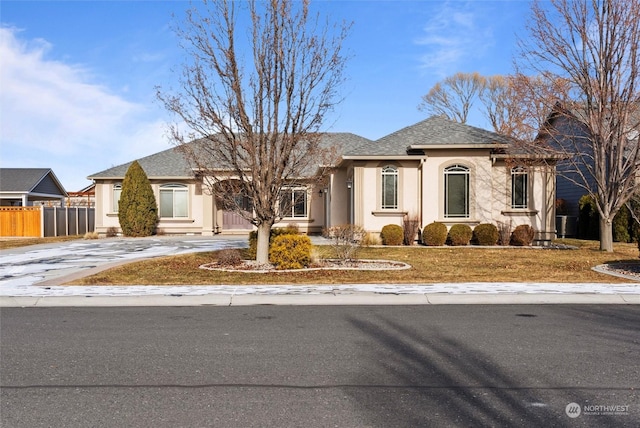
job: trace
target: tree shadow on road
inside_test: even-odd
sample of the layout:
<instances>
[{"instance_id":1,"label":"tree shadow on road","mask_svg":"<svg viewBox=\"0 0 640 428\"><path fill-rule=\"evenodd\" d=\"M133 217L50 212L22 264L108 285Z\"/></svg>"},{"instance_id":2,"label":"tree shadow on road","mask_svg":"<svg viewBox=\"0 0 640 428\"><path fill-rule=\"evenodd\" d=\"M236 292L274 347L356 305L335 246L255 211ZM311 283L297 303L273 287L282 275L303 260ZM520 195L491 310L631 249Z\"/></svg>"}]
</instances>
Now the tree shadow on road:
<instances>
[{"instance_id":1,"label":"tree shadow on road","mask_svg":"<svg viewBox=\"0 0 640 428\"><path fill-rule=\"evenodd\" d=\"M366 361L362 361L363 369L351 383L364 388L346 390L362 408L362 412L368 419L366 426L565 426L574 421L565 414L565 406L571 402L570 398L584 398L581 391L568 388L549 386L548 380L543 380L543 386L534 382L524 374L520 375L500 366L492 357L446 335L436 328L426 331L418 331L383 318L373 322L350 317L349 322L369 338L363 345ZM614 422L603 417L597 419L598 424Z\"/></svg>"}]
</instances>

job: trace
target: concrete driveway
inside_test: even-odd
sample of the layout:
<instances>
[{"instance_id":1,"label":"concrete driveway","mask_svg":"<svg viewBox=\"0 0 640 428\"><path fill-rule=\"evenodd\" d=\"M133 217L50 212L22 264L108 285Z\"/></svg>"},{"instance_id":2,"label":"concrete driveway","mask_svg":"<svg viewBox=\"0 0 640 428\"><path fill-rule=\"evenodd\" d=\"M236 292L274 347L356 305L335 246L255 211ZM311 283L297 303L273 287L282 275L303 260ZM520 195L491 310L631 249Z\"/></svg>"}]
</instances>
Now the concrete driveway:
<instances>
[{"instance_id":1,"label":"concrete driveway","mask_svg":"<svg viewBox=\"0 0 640 428\"><path fill-rule=\"evenodd\" d=\"M195 236L165 236L146 238L111 238L95 240L81 240L23 247L0 251L0 289L27 287L34 285L56 285L69 280L75 276L82 276L109 267L139 259L206 251L211 251L226 248L239 248L247 246L248 241L246 236L205 237Z\"/></svg>"}]
</instances>

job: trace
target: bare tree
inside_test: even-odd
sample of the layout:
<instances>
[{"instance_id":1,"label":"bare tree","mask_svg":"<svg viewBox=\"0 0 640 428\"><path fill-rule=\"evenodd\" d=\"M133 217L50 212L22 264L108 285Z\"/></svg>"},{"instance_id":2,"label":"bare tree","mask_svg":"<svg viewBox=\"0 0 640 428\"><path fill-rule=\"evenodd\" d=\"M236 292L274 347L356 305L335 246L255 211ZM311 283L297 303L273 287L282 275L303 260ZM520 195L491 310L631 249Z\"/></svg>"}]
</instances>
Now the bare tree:
<instances>
[{"instance_id":1,"label":"bare tree","mask_svg":"<svg viewBox=\"0 0 640 428\"><path fill-rule=\"evenodd\" d=\"M553 105L557 100L566 98L568 87L566 80L555 78L545 78L541 75L531 76L520 74L496 75L486 78L487 84L479 94L479 98L484 108L485 115L492 125L495 132L508 136L519 142L529 142L533 141L547 120L549 113L549 105Z\"/></svg>"},{"instance_id":2,"label":"bare tree","mask_svg":"<svg viewBox=\"0 0 640 428\"><path fill-rule=\"evenodd\" d=\"M520 44L522 54L517 64L521 70L533 70L545 79L563 79L571 85L570 98L561 104L557 104L542 134L564 160L558 167L558 173L582 187L593 197L600 216L600 250L612 251L612 221L621 206L627 202L637 188L637 178L640 155L638 144L640 90L640 0L590 0L584 1L552 0L544 3L533 2L531 20L528 26L529 38Z\"/></svg>"},{"instance_id":3,"label":"bare tree","mask_svg":"<svg viewBox=\"0 0 640 428\"><path fill-rule=\"evenodd\" d=\"M422 103L418 106L419 110L423 110L434 115L443 115L450 119L460 123L466 123L467 121L469 112L479 93L483 91L486 84L486 79L477 72L469 73L458 72L452 76L447 77L441 82L436 83L422 99Z\"/></svg>"},{"instance_id":4,"label":"bare tree","mask_svg":"<svg viewBox=\"0 0 640 428\"><path fill-rule=\"evenodd\" d=\"M269 236L273 224L282 218L287 206L294 202L291 197L291 185L308 184L308 178L322 163L329 150L323 146L321 130L325 116L339 102L337 90L342 81L346 58L342 53L342 44L349 30L349 25L333 25L310 12L308 0L300 2L279 0L239 2L231 0L205 0L202 6L188 10L186 21L175 29L188 59L182 70L180 89L175 92L158 92L158 96L168 110L176 114L188 129L186 133L173 125L170 132L198 173L228 208L234 209L254 224L258 229L257 262L268 263ZM237 22L243 18L250 23L250 30L236 28Z\"/></svg>"}]
</instances>

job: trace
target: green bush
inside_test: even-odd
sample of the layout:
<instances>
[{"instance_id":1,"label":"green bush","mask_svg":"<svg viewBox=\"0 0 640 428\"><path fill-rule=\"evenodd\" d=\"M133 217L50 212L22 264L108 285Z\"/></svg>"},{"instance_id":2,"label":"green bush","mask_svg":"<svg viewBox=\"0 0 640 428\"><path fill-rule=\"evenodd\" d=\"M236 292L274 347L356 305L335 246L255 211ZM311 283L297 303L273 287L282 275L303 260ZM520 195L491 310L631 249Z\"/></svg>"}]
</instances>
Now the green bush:
<instances>
[{"instance_id":1,"label":"green bush","mask_svg":"<svg viewBox=\"0 0 640 428\"><path fill-rule=\"evenodd\" d=\"M146 174L137 161L134 161L127 170L122 185L122 189L120 199L118 205L118 216L121 229L124 236L133 237L141 237L154 235L159 218L157 203L150 183Z\"/></svg>"},{"instance_id":2,"label":"green bush","mask_svg":"<svg viewBox=\"0 0 640 428\"><path fill-rule=\"evenodd\" d=\"M447 244L454 246L465 246L469 244L473 234L472 230L468 225L464 224L455 224L450 228L447 239Z\"/></svg>"},{"instance_id":3,"label":"green bush","mask_svg":"<svg viewBox=\"0 0 640 428\"><path fill-rule=\"evenodd\" d=\"M472 242L478 245L485 246L492 246L496 245L499 239L499 233L498 229L495 225L488 223L484 223L476 226L473 231Z\"/></svg>"},{"instance_id":4,"label":"green bush","mask_svg":"<svg viewBox=\"0 0 640 428\"><path fill-rule=\"evenodd\" d=\"M615 216L612 225L613 241L618 242L623 242L627 243L631 241L632 232L630 223L633 222L630 212L626 205L623 205Z\"/></svg>"},{"instance_id":5,"label":"green bush","mask_svg":"<svg viewBox=\"0 0 640 428\"><path fill-rule=\"evenodd\" d=\"M301 269L308 266L311 262L311 256L312 246L310 238L305 235L281 235L274 238L270 247L269 254L269 259L270 263L274 264L277 269Z\"/></svg>"},{"instance_id":6,"label":"green bush","mask_svg":"<svg viewBox=\"0 0 640 428\"><path fill-rule=\"evenodd\" d=\"M588 195L585 195L580 198L579 203L578 232L578 238L595 240L599 239L599 215L595 206L595 203L592 197Z\"/></svg>"},{"instance_id":7,"label":"green bush","mask_svg":"<svg viewBox=\"0 0 640 428\"><path fill-rule=\"evenodd\" d=\"M535 230L528 225L519 225L513 230L511 237L510 244L516 246L528 246L532 244L535 234Z\"/></svg>"},{"instance_id":8,"label":"green bush","mask_svg":"<svg viewBox=\"0 0 640 428\"><path fill-rule=\"evenodd\" d=\"M426 228L423 229L422 240L423 244L429 246L441 246L445 244L447 239L448 230L445 224L437 222L434 222L424 227Z\"/></svg>"},{"instance_id":9,"label":"green bush","mask_svg":"<svg viewBox=\"0 0 640 428\"><path fill-rule=\"evenodd\" d=\"M404 238L404 232L402 227L398 225L394 224L390 224L383 227L380 234L383 245L402 245Z\"/></svg>"},{"instance_id":10,"label":"green bush","mask_svg":"<svg viewBox=\"0 0 640 428\"><path fill-rule=\"evenodd\" d=\"M283 235L299 235L299 228L292 226L288 226L283 228L275 228L271 229L269 241L271 246L275 237ZM257 251L257 231L251 231L249 235L249 246L247 250L247 258L251 260L255 260Z\"/></svg>"}]
</instances>

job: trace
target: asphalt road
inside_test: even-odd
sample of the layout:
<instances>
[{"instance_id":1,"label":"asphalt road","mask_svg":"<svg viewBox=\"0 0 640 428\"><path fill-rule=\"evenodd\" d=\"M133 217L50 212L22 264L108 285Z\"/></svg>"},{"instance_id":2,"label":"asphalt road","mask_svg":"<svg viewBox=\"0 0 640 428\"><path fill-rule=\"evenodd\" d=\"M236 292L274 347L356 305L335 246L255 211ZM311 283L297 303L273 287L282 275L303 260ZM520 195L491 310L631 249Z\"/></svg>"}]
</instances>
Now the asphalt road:
<instances>
[{"instance_id":1,"label":"asphalt road","mask_svg":"<svg viewBox=\"0 0 640 428\"><path fill-rule=\"evenodd\" d=\"M0 426L5 427L252 427L577 426L640 427L640 305L614 306L454 305L450 306L300 306L112 308L3 308L0 314ZM566 408L575 402L582 413L574 419L567 415Z\"/></svg>"}]
</instances>

